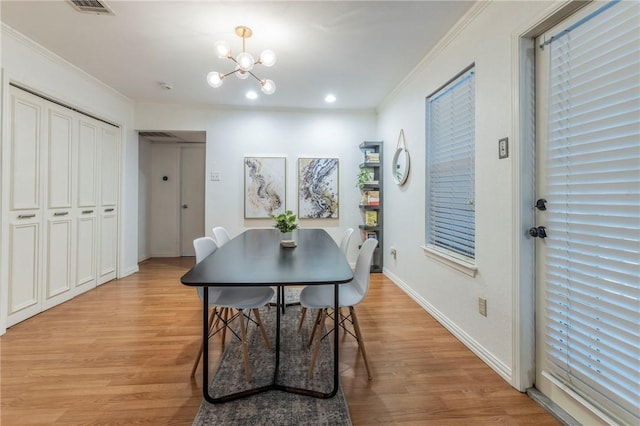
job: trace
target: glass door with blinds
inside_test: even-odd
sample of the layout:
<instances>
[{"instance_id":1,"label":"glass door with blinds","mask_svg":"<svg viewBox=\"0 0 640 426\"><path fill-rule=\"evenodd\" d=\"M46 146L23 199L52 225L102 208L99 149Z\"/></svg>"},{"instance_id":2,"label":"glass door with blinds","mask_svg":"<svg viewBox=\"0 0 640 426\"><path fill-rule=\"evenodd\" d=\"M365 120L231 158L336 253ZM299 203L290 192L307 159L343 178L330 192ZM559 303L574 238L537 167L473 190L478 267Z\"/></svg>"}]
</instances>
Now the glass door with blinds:
<instances>
[{"instance_id":1,"label":"glass door with blinds","mask_svg":"<svg viewBox=\"0 0 640 426\"><path fill-rule=\"evenodd\" d=\"M640 2L614 1L592 3L539 38L536 43L536 199L536 222L529 232L536 240L536 387L580 421L640 425L640 48Z\"/></svg>"}]
</instances>

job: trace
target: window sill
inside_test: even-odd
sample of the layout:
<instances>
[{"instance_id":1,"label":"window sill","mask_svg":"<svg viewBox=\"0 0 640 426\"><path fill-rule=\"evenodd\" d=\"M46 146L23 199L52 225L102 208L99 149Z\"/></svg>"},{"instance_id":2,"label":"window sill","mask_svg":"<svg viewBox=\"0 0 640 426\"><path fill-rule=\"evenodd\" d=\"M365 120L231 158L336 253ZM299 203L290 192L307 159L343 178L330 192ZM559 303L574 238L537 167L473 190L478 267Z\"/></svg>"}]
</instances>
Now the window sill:
<instances>
[{"instance_id":1,"label":"window sill","mask_svg":"<svg viewBox=\"0 0 640 426\"><path fill-rule=\"evenodd\" d=\"M469 276L475 277L477 272L477 267L474 263L461 256L457 257L451 253L432 245L422 246L422 247L427 256L437 261Z\"/></svg>"}]
</instances>

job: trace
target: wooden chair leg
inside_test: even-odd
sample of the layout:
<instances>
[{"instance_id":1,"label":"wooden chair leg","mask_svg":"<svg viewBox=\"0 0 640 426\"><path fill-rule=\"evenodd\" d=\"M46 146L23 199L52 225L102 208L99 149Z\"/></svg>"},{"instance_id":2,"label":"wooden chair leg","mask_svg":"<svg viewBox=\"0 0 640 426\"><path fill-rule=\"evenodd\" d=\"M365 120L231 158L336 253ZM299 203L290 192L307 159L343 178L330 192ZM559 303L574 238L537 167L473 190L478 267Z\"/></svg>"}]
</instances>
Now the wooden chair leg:
<instances>
[{"instance_id":1,"label":"wooden chair leg","mask_svg":"<svg viewBox=\"0 0 640 426\"><path fill-rule=\"evenodd\" d=\"M193 377L194 376L196 371L203 352L203 350L204 342L201 341L198 353L195 361L192 368L191 373L191 377ZM214 308L210 315L208 323L208 328L209 332L210 332L214 324L214 318L217 318L216 312L216 308Z\"/></svg>"},{"instance_id":2,"label":"wooden chair leg","mask_svg":"<svg viewBox=\"0 0 640 426\"><path fill-rule=\"evenodd\" d=\"M321 314L323 311L323 309L320 309L317 314L315 319L311 334L308 343L309 348L312 345L314 336L316 332L321 316Z\"/></svg>"},{"instance_id":3,"label":"wooden chair leg","mask_svg":"<svg viewBox=\"0 0 640 426\"><path fill-rule=\"evenodd\" d=\"M246 328L244 320L244 315L242 314L242 310L239 310L240 314L238 318L240 322L241 338L242 351L244 364L245 374L246 381L250 381L251 374L250 369L249 357L248 350L248 345L246 333Z\"/></svg>"},{"instance_id":4,"label":"wooden chair leg","mask_svg":"<svg viewBox=\"0 0 640 426\"><path fill-rule=\"evenodd\" d=\"M269 349L271 349L270 341L269 340L267 334L260 317L259 310L257 309L253 309L256 319L256 321L260 330L266 346Z\"/></svg>"},{"instance_id":5,"label":"wooden chair leg","mask_svg":"<svg viewBox=\"0 0 640 426\"><path fill-rule=\"evenodd\" d=\"M298 331L299 333L301 329L305 318L307 309L304 307L302 307L301 310L301 315L298 326Z\"/></svg>"},{"instance_id":6,"label":"wooden chair leg","mask_svg":"<svg viewBox=\"0 0 640 426\"><path fill-rule=\"evenodd\" d=\"M312 356L308 373L308 379L310 380L313 375L315 365L319 351L323 335L324 328L326 315L326 310L321 308L319 314L321 315L320 322L318 325L319 329L317 332L317 337L314 349L313 350Z\"/></svg>"},{"instance_id":7,"label":"wooden chair leg","mask_svg":"<svg viewBox=\"0 0 640 426\"><path fill-rule=\"evenodd\" d=\"M228 323L228 319L230 314L230 308L224 308L223 307L221 317L222 315L222 320L225 326L223 327L222 332L222 338L221 336L222 342L222 346L224 347L225 346L226 336L227 327Z\"/></svg>"},{"instance_id":8,"label":"wooden chair leg","mask_svg":"<svg viewBox=\"0 0 640 426\"><path fill-rule=\"evenodd\" d=\"M373 379L370 369L365 348L363 337L360 329L359 324L355 310L354 306L350 306L349 309L358 343L361 350L362 354L369 380Z\"/></svg>"}]
</instances>

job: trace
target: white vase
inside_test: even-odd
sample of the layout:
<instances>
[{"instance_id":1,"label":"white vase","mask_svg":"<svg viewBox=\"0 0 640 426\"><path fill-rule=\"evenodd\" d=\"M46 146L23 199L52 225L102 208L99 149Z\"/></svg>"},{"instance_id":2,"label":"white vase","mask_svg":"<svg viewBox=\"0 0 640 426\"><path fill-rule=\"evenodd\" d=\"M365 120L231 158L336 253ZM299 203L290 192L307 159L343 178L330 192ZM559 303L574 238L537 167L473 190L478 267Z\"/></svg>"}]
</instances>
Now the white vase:
<instances>
[{"instance_id":1,"label":"white vase","mask_svg":"<svg viewBox=\"0 0 640 426\"><path fill-rule=\"evenodd\" d=\"M293 239L292 232L288 232L282 233L283 232L280 233L281 237L281 243L280 241L281 246L291 248L296 247L296 243Z\"/></svg>"}]
</instances>

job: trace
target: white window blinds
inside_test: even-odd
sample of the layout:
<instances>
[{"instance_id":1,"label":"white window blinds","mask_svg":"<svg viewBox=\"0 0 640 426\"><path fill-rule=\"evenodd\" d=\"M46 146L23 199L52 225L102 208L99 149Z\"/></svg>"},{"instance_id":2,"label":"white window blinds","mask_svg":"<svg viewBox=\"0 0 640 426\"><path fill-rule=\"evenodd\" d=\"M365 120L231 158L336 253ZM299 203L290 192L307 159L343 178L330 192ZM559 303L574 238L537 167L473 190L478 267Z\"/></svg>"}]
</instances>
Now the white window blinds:
<instances>
[{"instance_id":1,"label":"white window blinds","mask_svg":"<svg viewBox=\"0 0 640 426\"><path fill-rule=\"evenodd\" d=\"M427 244L473 260L475 256L475 209L474 205L475 189L475 78L474 68L470 68L437 92L427 98L427 151L426 238Z\"/></svg>"},{"instance_id":2,"label":"white window blinds","mask_svg":"<svg viewBox=\"0 0 640 426\"><path fill-rule=\"evenodd\" d=\"M640 2L610 2L546 42L550 60L548 98L548 140L546 177L547 219L546 259L547 341L545 349L551 362L546 368L567 386L621 422L638 424L640 385L640 70Z\"/></svg>"}]
</instances>

